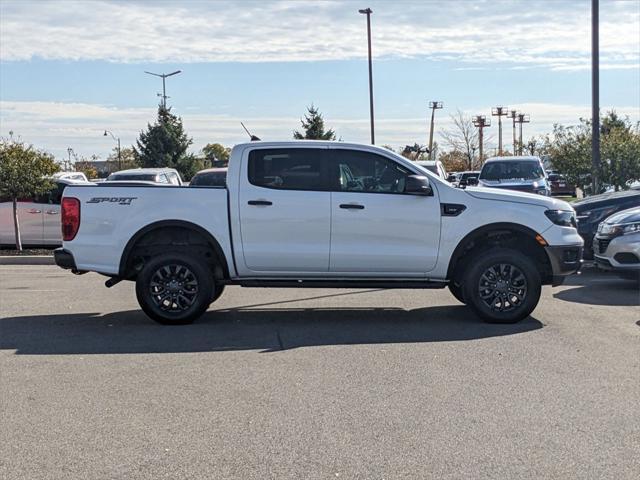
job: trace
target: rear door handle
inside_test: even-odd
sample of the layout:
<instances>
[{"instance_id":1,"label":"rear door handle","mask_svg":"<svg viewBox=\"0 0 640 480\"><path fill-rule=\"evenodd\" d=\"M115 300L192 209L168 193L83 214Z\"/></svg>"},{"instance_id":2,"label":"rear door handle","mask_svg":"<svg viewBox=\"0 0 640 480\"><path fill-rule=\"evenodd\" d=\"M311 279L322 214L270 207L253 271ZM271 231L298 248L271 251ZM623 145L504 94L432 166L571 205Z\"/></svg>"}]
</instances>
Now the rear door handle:
<instances>
[{"instance_id":1,"label":"rear door handle","mask_svg":"<svg viewBox=\"0 0 640 480\"><path fill-rule=\"evenodd\" d=\"M259 206L271 206L272 204L272 202L271 201L263 200L249 200L248 203L248 205Z\"/></svg>"},{"instance_id":2,"label":"rear door handle","mask_svg":"<svg viewBox=\"0 0 640 480\"><path fill-rule=\"evenodd\" d=\"M42 211L38 209L29 209L27 212L31 214L37 214L42 213Z\"/></svg>"},{"instance_id":3,"label":"rear door handle","mask_svg":"<svg viewBox=\"0 0 640 480\"><path fill-rule=\"evenodd\" d=\"M341 204L338 206L342 209L356 209L361 210L365 208L365 206L364 205L356 204Z\"/></svg>"},{"instance_id":4,"label":"rear door handle","mask_svg":"<svg viewBox=\"0 0 640 480\"><path fill-rule=\"evenodd\" d=\"M51 215L57 215L59 212L55 210L49 210L45 212L48 214Z\"/></svg>"}]
</instances>

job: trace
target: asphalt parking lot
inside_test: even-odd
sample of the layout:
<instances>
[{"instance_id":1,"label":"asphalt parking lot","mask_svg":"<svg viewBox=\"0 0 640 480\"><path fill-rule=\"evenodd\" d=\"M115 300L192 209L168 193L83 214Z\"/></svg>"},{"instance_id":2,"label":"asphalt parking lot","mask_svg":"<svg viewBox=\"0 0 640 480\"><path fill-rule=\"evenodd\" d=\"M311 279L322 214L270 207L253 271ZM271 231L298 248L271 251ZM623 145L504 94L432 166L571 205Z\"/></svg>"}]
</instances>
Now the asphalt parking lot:
<instances>
[{"instance_id":1,"label":"asphalt parking lot","mask_svg":"<svg viewBox=\"0 0 640 480\"><path fill-rule=\"evenodd\" d=\"M148 320L138 309L131 283L122 283L109 290L103 287L104 277L94 274L77 277L51 266L1 266L0 271L0 478L12 479L341 478L381 479L386 478L636 478L640 467L640 293L633 283L587 270L560 288L544 287L543 298L532 317L516 325L486 325L477 320L445 290L286 290L229 288L203 319L187 327L162 327Z\"/></svg>"}]
</instances>

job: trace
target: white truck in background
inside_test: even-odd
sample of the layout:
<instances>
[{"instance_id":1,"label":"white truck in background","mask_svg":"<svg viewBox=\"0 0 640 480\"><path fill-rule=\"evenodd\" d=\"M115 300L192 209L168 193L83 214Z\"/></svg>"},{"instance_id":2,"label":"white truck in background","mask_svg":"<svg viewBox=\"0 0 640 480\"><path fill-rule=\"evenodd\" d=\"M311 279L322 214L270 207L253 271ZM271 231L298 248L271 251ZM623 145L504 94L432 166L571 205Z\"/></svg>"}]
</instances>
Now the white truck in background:
<instances>
[{"instance_id":1,"label":"white truck in background","mask_svg":"<svg viewBox=\"0 0 640 480\"><path fill-rule=\"evenodd\" d=\"M482 188L458 189L391 151L373 146L337 142L293 141L285 142L255 142L238 145L232 151L225 187L174 187L110 185L71 185L65 189L62 204L63 247L55 252L56 264L77 274L92 271L108 276L107 287L121 280L135 281L138 303L148 316L161 323L186 324L201 316L228 284L249 287L448 288L458 300L468 305L478 316L490 322L511 323L527 317L538 304L542 284L557 284L580 268L583 242L576 230L575 213L569 203L539 195Z\"/></svg>"}]
</instances>

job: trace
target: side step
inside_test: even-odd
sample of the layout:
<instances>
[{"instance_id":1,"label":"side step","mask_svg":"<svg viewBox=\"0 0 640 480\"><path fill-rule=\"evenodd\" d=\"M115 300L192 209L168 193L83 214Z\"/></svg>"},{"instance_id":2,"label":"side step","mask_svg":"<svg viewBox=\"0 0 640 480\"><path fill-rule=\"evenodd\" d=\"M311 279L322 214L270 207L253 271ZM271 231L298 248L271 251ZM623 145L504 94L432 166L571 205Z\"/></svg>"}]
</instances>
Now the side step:
<instances>
[{"instance_id":1,"label":"side step","mask_svg":"<svg viewBox=\"0 0 640 480\"><path fill-rule=\"evenodd\" d=\"M250 280L230 281L228 284L251 288L356 288L403 289L438 289L446 287L447 282L443 281L407 280L365 280L353 279L319 280L309 279L299 280L289 279L281 280L254 279Z\"/></svg>"}]
</instances>

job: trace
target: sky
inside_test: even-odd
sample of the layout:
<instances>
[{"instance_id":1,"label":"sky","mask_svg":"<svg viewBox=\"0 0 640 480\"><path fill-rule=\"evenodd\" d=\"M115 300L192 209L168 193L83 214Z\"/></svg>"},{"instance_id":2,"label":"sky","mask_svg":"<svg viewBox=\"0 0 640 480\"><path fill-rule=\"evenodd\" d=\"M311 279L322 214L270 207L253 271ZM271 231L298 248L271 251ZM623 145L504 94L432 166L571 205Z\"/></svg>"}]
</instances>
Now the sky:
<instances>
[{"instance_id":1,"label":"sky","mask_svg":"<svg viewBox=\"0 0 640 480\"><path fill-rule=\"evenodd\" d=\"M327 128L333 128L343 141L369 142L369 117L366 18L357 9L371 7L376 142L398 148L408 144L428 142L428 101L442 101L445 108L436 112L435 140L442 142L438 132L451 128L451 115L459 109L467 115L490 115L492 106L503 105L529 114L531 123L523 125L525 138L550 132L554 123L577 124L580 117L590 117L591 85L590 60L590 0L434 0L230 1L0 0L0 137L15 137L64 159L70 146L78 156L106 158L116 143L103 135L105 128L121 139L123 147L132 144L148 123L154 121L162 87L160 79L143 72L183 72L167 79L168 104L183 120L186 131L193 139L192 151L197 152L206 144L217 142L230 146L248 140L240 122L264 140L290 140L308 106L313 103L323 114ZM640 120L640 0L600 0L601 109L613 109L635 121ZM489 149L497 143L497 118L488 130ZM505 126L505 144L510 137L510 129Z\"/></svg>"}]
</instances>

